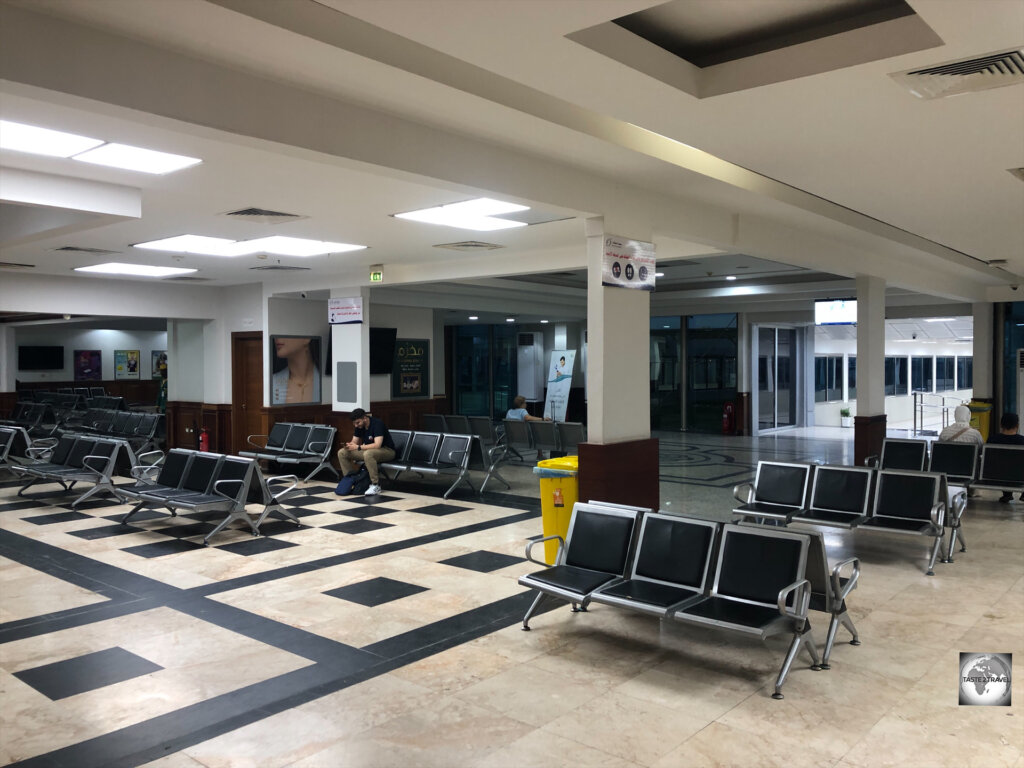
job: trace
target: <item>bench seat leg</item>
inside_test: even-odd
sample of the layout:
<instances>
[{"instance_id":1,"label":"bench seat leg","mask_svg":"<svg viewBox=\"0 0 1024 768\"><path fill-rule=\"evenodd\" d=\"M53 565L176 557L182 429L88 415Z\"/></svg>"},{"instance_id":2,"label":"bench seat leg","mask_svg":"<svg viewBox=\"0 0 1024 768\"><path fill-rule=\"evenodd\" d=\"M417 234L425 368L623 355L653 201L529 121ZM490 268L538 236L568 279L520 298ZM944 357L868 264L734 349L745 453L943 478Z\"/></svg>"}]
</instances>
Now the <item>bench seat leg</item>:
<instances>
[{"instance_id":1,"label":"bench seat leg","mask_svg":"<svg viewBox=\"0 0 1024 768\"><path fill-rule=\"evenodd\" d=\"M308 482L317 474L322 470L325 469L329 470L333 475L335 480L340 480L340 477L337 471L328 461L322 461L304 478L304 482Z\"/></svg>"},{"instance_id":2,"label":"bench seat leg","mask_svg":"<svg viewBox=\"0 0 1024 768\"><path fill-rule=\"evenodd\" d=\"M72 509L76 508L80 504L93 496L104 492L112 494L117 498L120 498L114 489L114 486L108 481L100 481L72 502Z\"/></svg>"},{"instance_id":3,"label":"bench seat leg","mask_svg":"<svg viewBox=\"0 0 1024 768\"><path fill-rule=\"evenodd\" d=\"M784 699L781 689L792 665L799 652L801 645L805 645L812 658L811 670L821 670L819 654L811 632L809 623L805 623L804 629L795 631L787 654L784 660L775 685L775 691L771 697L775 699Z\"/></svg>"},{"instance_id":4,"label":"bench seat leg","mask_svg":"<svg viewBox=\"0 0 1024 768\"><path fill-rule=\"evenodd\" d=\"M465 482L469 487L472 492L476 492L468 476L468 471L463 471L457 478L454 483L450 486L443 496L443 498L447 500L450 495L461 482Z\"/></svg>"},{"instance_id":5,"label":"bench seat leg","mask_svg":"<svg viewBox=\"0 0 1024 768\"><path fill-rule=\"evenodd\" d=\"M934 542L932 547L926 575L933 576L934 574L934 566L940 549L942 544L943 536L942 531L934 538Z\"/></svg>"},{"instance_id":6,"label":"bench seat leg","mask_svg":"<svg viewBox=\"0 0 1024 768\"><path fill-rule=\"evenodd\" d=\"M531 628L529 627L528 622L531 617L536 611L544 600L545 598L549 597L546 593L539 591L531 605L524 616L522 629L529 632Z\"/></svg>"},{"instance_id":7,"label":"bench seat leg","mask_svg":"<svg viewBox=\"0 0 1024 768\"><path fill-rule=\"evenodd\" d=\"M493 478L500 480L505 485L507 489L511 489L511 485L498 471L495 467L490 467L480 489L481 495L484 491L488 482Z\"/></svg>"},{"instance_id":8,"label":"bench seat leg","mask_svg":"<svg viewBox=\"0 0 1024 768\"><path fill-rule=\"evenodd\" d=\"M857 631L847 611L843 611L840 613L832 613L822 658L821 669L830 669L830 658L838 628L840 624L846 628L852 636L851 644L856 645L860 644Z\"/></svg>"},{"instance_id":9,"label":"bench seat leg","mask_svg":"<svg viewBox=\"0 0 1024 768\"><path fill-rule=\"evenodd\" d=\"M839 617L840 622L851 634L853 639L850 642L851 645L858 646L861 644L858 634L850 616L847 612L843 612Z\"/></svg>"}]
</instances>

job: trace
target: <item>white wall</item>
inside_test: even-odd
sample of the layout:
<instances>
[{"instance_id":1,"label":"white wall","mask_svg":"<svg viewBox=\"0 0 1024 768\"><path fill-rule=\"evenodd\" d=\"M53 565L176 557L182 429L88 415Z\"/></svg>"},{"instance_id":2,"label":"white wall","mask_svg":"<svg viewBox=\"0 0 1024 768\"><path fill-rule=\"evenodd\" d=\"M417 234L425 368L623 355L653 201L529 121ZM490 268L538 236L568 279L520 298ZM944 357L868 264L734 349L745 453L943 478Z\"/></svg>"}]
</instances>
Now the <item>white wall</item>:
<instances>
[{"instance_id":1,"label":"white wall","mask_svg":"<svg viewBox=\"0 0 1024 768\"><path fill-rule=\"evenodd\" d=\"M64 346L64 366L63 370L41 371L15 371L16 378L23 382L69 382L74 380L73 354L75 350L100 350L102 354L102 379L114 380L114 350L140 350L140 379L149 379L151 375L151 351L168 349L167 331L130 331L95 329L77 329L63 325L18 326L14 331L15 346L31 345ZM17 365L16 354L12 361Z\"/></svg>"}]
</instances>

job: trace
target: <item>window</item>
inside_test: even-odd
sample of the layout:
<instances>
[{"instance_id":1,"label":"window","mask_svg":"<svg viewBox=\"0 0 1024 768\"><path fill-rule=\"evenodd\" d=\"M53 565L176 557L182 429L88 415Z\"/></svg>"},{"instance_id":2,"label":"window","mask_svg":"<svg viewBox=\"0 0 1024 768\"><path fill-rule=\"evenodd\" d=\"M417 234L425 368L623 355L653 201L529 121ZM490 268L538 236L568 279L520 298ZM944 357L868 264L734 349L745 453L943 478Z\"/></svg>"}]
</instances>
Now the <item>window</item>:
<instances>
[{"instance_id":1,"label":"window","mask_svg":"<svg viewBox=\"0 0 1024 768\"><path fill-rule=\"evenodd\" d=\"M851 402L856 399L856 357L851 355L848 359L847 371L848 375L848 398Z\"/></svg>"},{"instance_id":2,"label":"window","mask_svg":"<svg viewBox=\"0 0 1024 768\"><path fill-rule=\"evenodd\" d=\"M953 391L955 384L954 378L955 368L955 358L950 356L935 358L936 380L936 392Z\"/></svg>"},{"instance_id":3,"label":"window","mask_svg":"<svg viewBox=\"0 0 1024 768\"><path fill-rule=\"evenodd\" d=\"M890 357L886 356L884 361L885 379L884 387L886 396L895 395L904 395L908 394L908 390L907 369L908 359L904 357Z\"/></svg>"},{"instance_id":4,"label":"window","mask_svg":"<svg viewBox=\"0 0 1024 768\"><path fill-rule=\"evenodd\" d=\"M911 390L917 392L921 391L928 392L933 392L933 359L930 357L913 357L911 360Z\"/></svg>"},{"instance_id":5,"label":"window","mask_svg":"<svg viewBox=\"0 0 1024 768\"><path fill-rule=\"evenodd\" d=\"M815 402L830 402L842 400L842 356L815 356Z\"/></svg>"},{"instance_id":6,"label":"window","mask_svg":"<svg viewBox=\"0 0 1024 768\"><path fill-rule=\"evenodd\" d=\"M956 388L961 390L973 388L973 357L957 357L957 381Z\"/></svg>"}]
</instances>

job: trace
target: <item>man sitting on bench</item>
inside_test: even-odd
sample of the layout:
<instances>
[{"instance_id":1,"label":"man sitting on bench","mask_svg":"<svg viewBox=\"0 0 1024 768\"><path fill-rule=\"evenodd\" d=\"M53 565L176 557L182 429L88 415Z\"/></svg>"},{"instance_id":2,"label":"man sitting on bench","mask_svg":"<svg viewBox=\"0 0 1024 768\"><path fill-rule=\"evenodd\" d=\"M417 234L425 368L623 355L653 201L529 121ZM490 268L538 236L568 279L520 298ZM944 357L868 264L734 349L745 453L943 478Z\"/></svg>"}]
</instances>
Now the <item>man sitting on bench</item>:
<instances>
[{"instance_id":1,"label":"man sitting on bench","mask_svg":"<svg viewBox=\"0 0 1024 768\"><path fill-rule=\"evenodd\" d=\"M1018 434L1019 424L1019 417L1016 413L1006 412L1001 416L999 432L991 435L988 441L991 444L1024 445L1024 435ZM1005 491L999 500L1003 503L1011 503L1013 499L1013 492ZM1024 501L1024 490L1019 495L1019 500Z\"/></svg>"},{"instance_id":2,"label":"man sitting on bench","mask_svg":"<svg viewBox=\"0 0 1024 768\"><path fill-rule=\"evenodd\" d=\"M368 472L371 484L364 494L367 496L378 495L382 491L379 482L379 463L391 461L396 457L393 439L382 420L370 416L362 408L356 408L349 414L354 428L353 438L338 453L338 459L344 474L348 474L354 471L356 462L363 462Z\"/></svg>"}]
</instances>

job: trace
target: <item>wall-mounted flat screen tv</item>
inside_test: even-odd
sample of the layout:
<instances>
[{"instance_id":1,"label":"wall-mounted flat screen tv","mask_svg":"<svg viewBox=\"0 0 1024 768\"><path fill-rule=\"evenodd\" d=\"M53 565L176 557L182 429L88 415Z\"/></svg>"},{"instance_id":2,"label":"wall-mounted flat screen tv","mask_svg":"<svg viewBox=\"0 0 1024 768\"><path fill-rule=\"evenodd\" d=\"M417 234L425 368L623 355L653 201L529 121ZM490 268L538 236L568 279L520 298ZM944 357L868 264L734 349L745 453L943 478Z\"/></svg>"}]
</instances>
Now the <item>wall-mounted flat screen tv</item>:
<instances>
[{"instance_id":1,"label":"wall-mounted flat screen tv","mask_svg":"<svg viewBox=\"0 0 1024 768\"><path fill-rule=\"evenodd\" d=\"M831 299L815 301L815 325L857 324L857 303L855 299Z\"/></svg>"},{"instance_id":2,"label":"wall-mounted flat screen tv","mask_svg":"<svg viewBox=\"0 0 1024 768\"><path fill-rule=\"evenodd\" d=\"M64 346L24 346L18 345L18 370L26 371L60 370L64 368Z\"/></svg>"},{"instance_id":3,"label":"wall-mounted flat screen tv","mask_svg":"<svg viewBox=\"0 0 1024 768\"><path fill-rule=\"evenodd\" d=\"M370 356L370 375L392 373L397 335L397 328L376 328L370 327L369 332Z\"/></svg>"}]
</instances>

